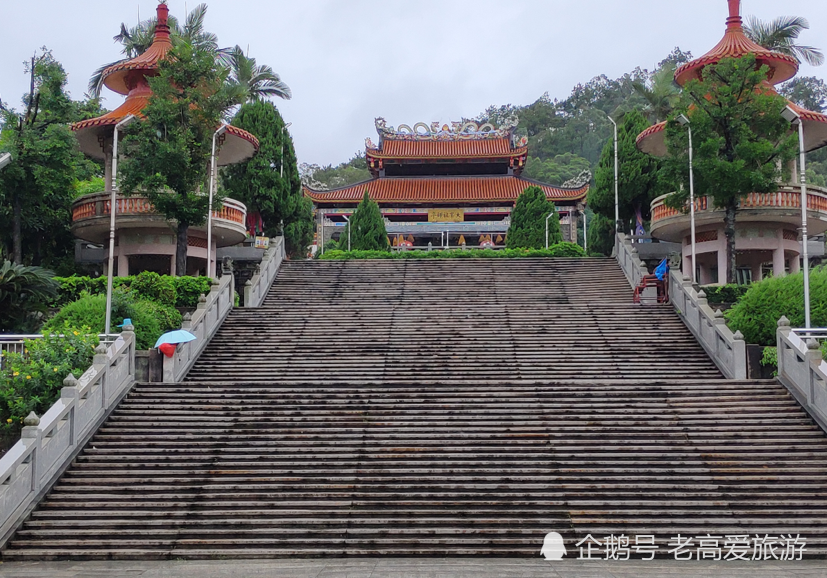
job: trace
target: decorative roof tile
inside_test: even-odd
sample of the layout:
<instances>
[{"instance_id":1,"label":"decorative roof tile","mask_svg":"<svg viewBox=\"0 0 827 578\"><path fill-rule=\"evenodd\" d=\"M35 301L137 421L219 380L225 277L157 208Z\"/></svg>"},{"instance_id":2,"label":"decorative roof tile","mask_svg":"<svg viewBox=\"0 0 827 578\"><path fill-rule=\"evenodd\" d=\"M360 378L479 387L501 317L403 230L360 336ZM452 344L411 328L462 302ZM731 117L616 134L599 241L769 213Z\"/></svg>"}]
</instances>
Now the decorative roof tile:
<instances>
[{"instance_id":1,"label":"decorative roof tile","mask_svg":"<svg viewBox=\"0 0 827 578\"><path fill-rule=\"evenodd\" d=\"M573 189L555 187L524 178L509 176L487 176L485 177L381 177L331 191L316 191L305 188L305 194L315 202L324 203L361 201L366 189L372 200L380 202L421 203L437 204L441 203L505 201L514 202L520 194L529 186L538 186L544 190L548 199L554 201L573 201L583 199L589 190L588 185Z\"/></svg>"}]
</instances>

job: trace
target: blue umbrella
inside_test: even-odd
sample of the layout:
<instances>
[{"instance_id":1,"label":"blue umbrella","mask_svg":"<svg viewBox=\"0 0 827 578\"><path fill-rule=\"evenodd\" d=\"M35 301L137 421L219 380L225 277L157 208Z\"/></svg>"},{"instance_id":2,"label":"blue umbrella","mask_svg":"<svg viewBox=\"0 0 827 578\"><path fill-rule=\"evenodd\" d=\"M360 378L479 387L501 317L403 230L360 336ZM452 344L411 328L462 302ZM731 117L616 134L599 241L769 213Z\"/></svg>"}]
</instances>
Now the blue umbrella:
<instances>
[{"instance_id":1,"label":"blue umbrella","mask_svg":"<svg viewBox=\"0 0 827 578\"><path fill-rule=\"evenodd\" d=\"M157 348L161 345L166 343L175 344L184 343L195 340L197 338L192 334L185 330L176 330L165 333L159 337L154 347Z\"/></svg>"}]
</instances>

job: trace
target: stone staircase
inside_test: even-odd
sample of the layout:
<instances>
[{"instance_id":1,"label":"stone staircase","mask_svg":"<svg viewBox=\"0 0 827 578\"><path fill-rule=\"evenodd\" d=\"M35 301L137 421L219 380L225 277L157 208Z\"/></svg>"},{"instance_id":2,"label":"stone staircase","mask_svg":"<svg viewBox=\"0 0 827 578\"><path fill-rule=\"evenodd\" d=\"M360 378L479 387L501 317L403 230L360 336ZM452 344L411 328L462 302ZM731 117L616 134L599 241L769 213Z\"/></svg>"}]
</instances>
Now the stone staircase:
<instances>
[{"instance_id":1,"label":"stone staircase","mask_svg":"<svg viewBox=\"0 0 827 578\"><path fill-rule=\"evenodd\" d=\"M5 560L69 558L179 558L394 555L399 556L499 555L538 556L546 532L560 532L570 549L586 535L655 535L663 556L672 536L799 534L807 540L807 556L827 554L827 438L781 386L772 381L725 381L670 308L631 306L631 290L613 260L464 260L287 263L261 309L234 310L183 384L138 384L2 552Z\"/></svg>"}]
</instances>

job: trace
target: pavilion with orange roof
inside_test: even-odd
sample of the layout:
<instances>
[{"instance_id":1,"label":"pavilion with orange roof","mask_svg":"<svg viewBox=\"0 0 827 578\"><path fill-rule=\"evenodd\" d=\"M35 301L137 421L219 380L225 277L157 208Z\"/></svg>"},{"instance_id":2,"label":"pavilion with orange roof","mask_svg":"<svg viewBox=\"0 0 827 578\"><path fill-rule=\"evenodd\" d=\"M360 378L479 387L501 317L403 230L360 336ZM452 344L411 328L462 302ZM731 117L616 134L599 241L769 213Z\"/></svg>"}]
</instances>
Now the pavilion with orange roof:
<instances>
[{"instance_id":1,"label":"pavilion with orange roof","mask_svg":"<svg viewBox=\"0 0 827 578\"><path fill-rule=\"evenodd\" d=\"M104 162L105 192L81 196L73 203L72 232L78 239L102 245L109 234L110 199L112 187L112 155L114 126L130 115L140 118L152 95L148 79L158 74L159 64L172 48L167 5L162 2L157 7L157 17L152 44L141 55L112 64L102 72L103 84L114 92L126 96L125 101L114 110L99 117L75 123L72 127L83 153ZM116 211L117 225L115 255L117 259L116 274L122 276L148 270L175 275L175 236L166 219L155 211L145 197L134 195L128 197L118 195ZM225 199L222 207L213 210L212 262L214 268L216 248L237 244L246 238L246 206L232 199ZM217 164L223 166L241 162L251 157L258 149L258 141L252 134L228 124L226 132L220 136ZM188 274L207 273L207 235L205 226L190 228L188 240Z\"/></svg>"},{"instance_id":2,"label":"pavilion with orange roof","mask_svg":"<svg viewBox=\"0 0 827 578\"><path fill-rule=\"evenodd\" d=\"M378 145L366 139L366 158L371 175L369 180L333 190L323 191L305 187L305 194L316 204L319 239L321 244L339 234L367 190L371 199L377 202L385 219L388 233L393 240L404 238L416 246L455 246L464 240L471 247L487 243L501 246L510 223L510 215L518 196L529 186L539 186L558 209L565 240L577 241L576 220L584 210L588 184L571 187L557 187L521 177L528 155L527 139L514 136L515 124L506 124L497 128L490 124L466 123L401 125L397 128L387 126L384 119L378 118L375 125L380 139Z\"/></svg>"},{"instance_id":3,"label":"pavilion with orange roof","mask_svg":"<svg viewBox=\"0 0 827 578\"><path fill-rule=\"evenodd\" d=\"M801 222L801 204L799 174L794 161L790 169L794 181L782 185L775 194L751 194L741 200L736 223L736 279L742 283L759 280L768 274L777 276L800 270L801 239L799 233ZM651 235L659 239L682 243L682 271L689 272L695 267L699 284L723 283L724 275L718 273L726 270L726 239L724 233L724 210L713 206L712 201L702 193L695 199L697 263L692 263L689 215L685 212L668 207L665 202L667 194L655 199L651 206ZM740 10L741 0L727 0L729 12L723 39L707 54L676 69L675 80L681 87L691 80L700 78L704 67L718 63L723 59L754 55L759 66L766 65L769 69L765 90L775 93L775 86L794 77L798 73L799 62L791 56L768 50L749 39L744 32ZM803 109L790 101L789 106L799 114L804 126L805 150L809 152L827 145L827 115ZM810 234L818 235L827 230L827 189L808 185L807 199L808 215L807 225ZM665 137L666 121L651 126L637 137L637 147L642 151L657 156L665 156L667 152Z\"/></svg>"}]
</instances>

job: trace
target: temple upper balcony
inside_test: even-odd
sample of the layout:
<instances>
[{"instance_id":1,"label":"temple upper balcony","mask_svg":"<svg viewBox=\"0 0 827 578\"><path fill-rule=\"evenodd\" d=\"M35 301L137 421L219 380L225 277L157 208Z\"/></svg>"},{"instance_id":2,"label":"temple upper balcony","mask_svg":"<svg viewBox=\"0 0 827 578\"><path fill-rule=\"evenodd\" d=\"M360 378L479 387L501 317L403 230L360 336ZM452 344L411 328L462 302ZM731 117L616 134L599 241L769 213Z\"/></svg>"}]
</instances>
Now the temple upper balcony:
<instances>
[{"instance_id":1,"label":"temple upper balcony","mask_svg":"<svg viewBox=\"0 0 827 578\"><path fill-rule=\"evenodd\" d=\"M779 275L800 270L801 244L799 230L801 226L801 190L799 184L782 185L775 193L752 193L742 199L736 217L736 260L741 282L760 280L768 274ZM703 196L695 199L695 213L696 275L701 284L719 283L719 273L726 268L726 238L724 234L724 209L715 207L712 198ZM682 243L683 271L691 271L690 213L688 203L682 210L666 205L667 194L654 199L651 204L651 233L656 239ZM827 189L814 186L807 186L808 235L812 237L827 232Z\"/></svg>"},{"instance_id":2,"label":"temple upper balcony","mask_svg":"<svg viewBox=\"0 0 827 578\"><path fill-rule=\"evenodd\" d=\"M126 196L118 194L116 210L117 227L116 232L116 274L127 275L144 270L151 270L161 273L174 274L175 233L165 216L157 212L146 197L138 195ZM103 246L109 238L111 193L101 192L81 196L72 205L72 232L78 238ZM212 252L217 248L235 245L242 242L247 236L246 225L247 210L245 205L237 200L225 198L221 207L213 211ZM207 253L207 223L200 226L190 228L188 238L188 275L199 272L206 273Z\"/></svg>"}]
</instances>

